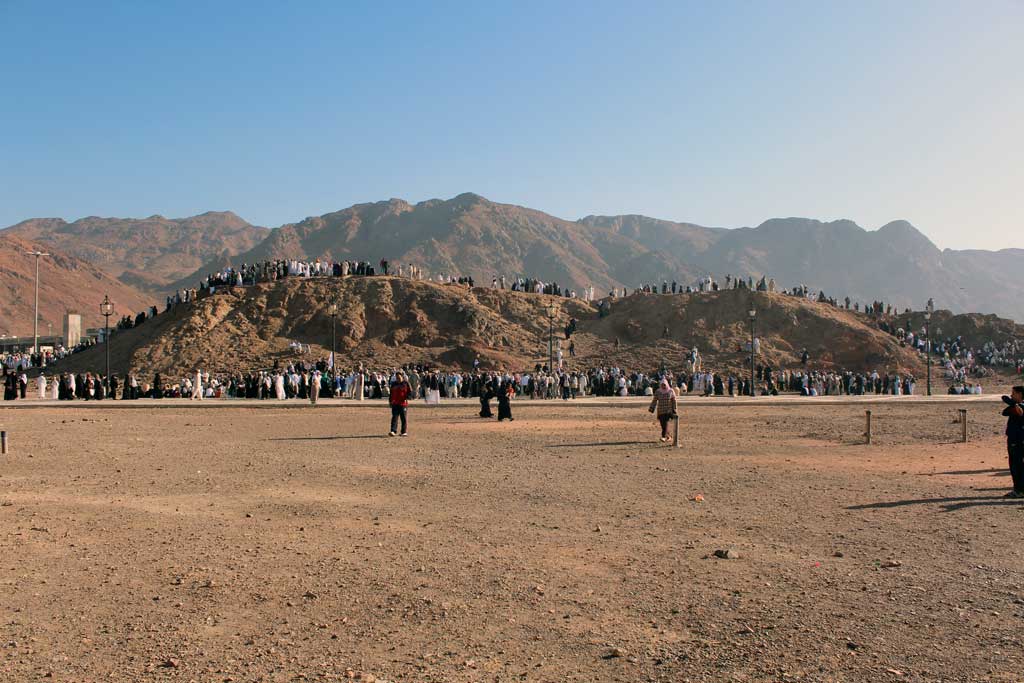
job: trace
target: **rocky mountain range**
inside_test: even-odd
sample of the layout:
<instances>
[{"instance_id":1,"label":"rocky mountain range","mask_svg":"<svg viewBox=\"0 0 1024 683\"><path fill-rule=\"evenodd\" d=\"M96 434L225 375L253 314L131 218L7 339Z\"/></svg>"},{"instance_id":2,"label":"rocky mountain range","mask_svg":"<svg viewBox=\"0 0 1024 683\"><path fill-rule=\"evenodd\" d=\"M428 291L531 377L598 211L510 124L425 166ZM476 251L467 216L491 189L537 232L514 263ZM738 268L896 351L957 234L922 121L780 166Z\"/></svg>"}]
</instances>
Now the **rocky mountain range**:
<instances>
[{"instance_id":1,"label":"rocky mountain range","mask_svg":"<svg viewBox=\"0 0 1024 683\"><path fill-rule=\"evenodd\" d=\"M774 277L781 289L803 284L832 296L863 302L881 300L899 307L920 309L931 296L939 307L958 312L986 312L1024 320L1024 283L1011 276L1024 266L1024 249L942 251L907 221L895 221L871 232L848 220L825 222L802 218L771 219L754 228L722 229L639 216L588 216L574 222L521 206L497 203L468 192L447 200L429 200L414 204L398 199L356 205L270 230L252 225L230 212L211 212L190 218L168 219L158 216L142 219L86 218L69 223L59 219L30 219L0 232L0 237L28 240L92 265L153 304L176 287L193 286L205 275L225 265L279 258L388 259L393 263L415 263L432 273L471 275L482 285L499 275L527 275L579 289L592 284L600 297L612 287L676 281L685 285L708 273L723 281L725 274ZM0 281L14 273L28 273L28 261L0 264ZM58 273L52 273L54 287L63 290ZM24 328L4 316L0 323ZM97 288L87 298L103 298ZM81 282L69 280L67 286L83 287Z\"/></svg>"}]
</instances>

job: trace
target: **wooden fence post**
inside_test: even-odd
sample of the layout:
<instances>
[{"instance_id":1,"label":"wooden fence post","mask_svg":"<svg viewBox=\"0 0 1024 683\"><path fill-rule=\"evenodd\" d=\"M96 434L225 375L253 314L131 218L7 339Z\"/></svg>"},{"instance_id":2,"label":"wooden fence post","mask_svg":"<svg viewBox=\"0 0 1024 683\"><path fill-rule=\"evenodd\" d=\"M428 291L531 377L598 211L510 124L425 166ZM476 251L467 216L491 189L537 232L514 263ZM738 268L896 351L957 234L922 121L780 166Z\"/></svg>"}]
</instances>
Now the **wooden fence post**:
<instances>
[{"instance_id":1,"label":"wooden fence post","mask_svg":"<svg viewBox=\"0 0 1024 683\"><path fill-rule=\"evenodd\" d=\"M865 434L866 438L866 444L869 445L871 444L872 434L872 410L866 410L866 430Z\"/></svg>"},{"instance_id":2,"label":"wooden fence post","mask_svg":"<svg viewBox=\"0 0 1024 683\"><path fill-rule=\"evenodd\" d=\"M968 426L967 417L968 409L959 409L961 426L962 428L962 442L967 444L968 440Z\"/></svg>"}]
</instances>

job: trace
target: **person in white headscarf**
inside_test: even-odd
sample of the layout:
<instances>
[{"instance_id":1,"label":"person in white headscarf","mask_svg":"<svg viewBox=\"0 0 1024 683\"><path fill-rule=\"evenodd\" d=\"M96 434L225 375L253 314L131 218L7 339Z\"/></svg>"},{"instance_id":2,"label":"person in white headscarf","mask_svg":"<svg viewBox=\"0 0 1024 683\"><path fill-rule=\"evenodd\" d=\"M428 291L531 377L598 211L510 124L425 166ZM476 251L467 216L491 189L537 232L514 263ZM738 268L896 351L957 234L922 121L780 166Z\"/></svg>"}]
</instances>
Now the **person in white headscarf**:
<instances>
[{"instance_id":1,"label":"person in white headscarf","mask_svg":"<svg viewBox=\"0 0 1024 683\"><path fill-rule=\"evenodd\" d=\"M668 431L668 425L670 420L676 416L677 404L677 398L675 392L666 379L662 379L649 407L649 412L654 413L661 426L661 436L660 441L663 443L669 440Z\"/></svg>"},{"instance_id":2,"label":"person in white headscarf","mask_svg":"<svg viewBox=\"0 0 1024 683\"><path fill-rule=\"evenodd\" d=\"M47 385L47 381L44 375L41 372L37 379L38 393L38 397L41 399L45 399L47 394L46 395Z\"/></svg>"}]
</instances>

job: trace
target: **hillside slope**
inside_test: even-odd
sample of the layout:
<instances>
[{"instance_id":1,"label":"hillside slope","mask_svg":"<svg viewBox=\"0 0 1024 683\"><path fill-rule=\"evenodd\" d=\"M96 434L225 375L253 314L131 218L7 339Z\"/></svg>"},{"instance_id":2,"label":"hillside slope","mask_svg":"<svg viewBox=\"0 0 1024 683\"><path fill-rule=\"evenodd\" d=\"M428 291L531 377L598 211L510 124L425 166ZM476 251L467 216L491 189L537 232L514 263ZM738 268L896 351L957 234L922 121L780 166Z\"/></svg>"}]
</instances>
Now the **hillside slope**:
<instances>
[{"instance_id":1,"label":"hillside slope","mask_svg":"<svg viewBox=\"0 0 1024 683\"><path fill-rule=\"evenodd\" d=\"M614 365L635 369L651 369L664 362L680 368L688 351L696 344L710 368L744 370L750 356L741 347L750 338L746 312L753 301L758 309L763 361L778 367L794 367L804 346L811 352L815 366L874 370L918 368L918 358L872 326L865 317L824 305L775 294L731 291L699 295L638 295L614 302L610 316L601 319L592 305L577 300L384 277L365 278L290 279L222 293L177 308L136 329L117 333L112 343L113 369L178 374L201 367L212 372L259 369L303 357L312 360L327 356L331 347L330 301L338 301L337 340L340 367L362 361L373 367L425 362L445 367L469 367L476 356L488 367L522 370L547 360L548 339L547 305L554 304L559 310L554 325L556 340L571 316L579 320L576 359L565 358L570 367ZM72 356L61 368L84 370L101 368L102 348ZM313 346L304 357L289 345L296 342ZM670 338L661 337L667 324Z\"/></svg>"},{"instance_id":2,"label":"hillside slope","mask_svg":"<svg viewBox=\"0 0 1024 683\"><path fill-rule=\"evenodd\" d=\"M137 219L88 217L69 223L59 219L31 219L7 228L2 234L38 242L92 264L128 284L155 294L164 292L168 285L193 272L204 262L221 255L229 256L251 248L267 236L268 230L251 225L232 212L208 212L201 215L178 219L169 219L159 216Z\"/></svg>"},{"instance_id":3,"label":"hillside slope","mask_svg":"<svg viewBox=\"0 0 1024 683\"><path fill-rule=\"evenodd\" d=\"M47 246L22 239L12 234L0 231L0 330L11 336L30 336L33 332L35 258L24 253L37 249L48 251L51 255L40 260L39 296L40 313L39 334L47 334L49 328L55 334L61 334L64 314L68 311L79 312L83 317L83 327L99 327L104 321L98 309L105 294L114 302L115 316L111 322L115 323L120 315L137 313L158 302L87 262L52 249Z\"/></svg>"}]
</instances>

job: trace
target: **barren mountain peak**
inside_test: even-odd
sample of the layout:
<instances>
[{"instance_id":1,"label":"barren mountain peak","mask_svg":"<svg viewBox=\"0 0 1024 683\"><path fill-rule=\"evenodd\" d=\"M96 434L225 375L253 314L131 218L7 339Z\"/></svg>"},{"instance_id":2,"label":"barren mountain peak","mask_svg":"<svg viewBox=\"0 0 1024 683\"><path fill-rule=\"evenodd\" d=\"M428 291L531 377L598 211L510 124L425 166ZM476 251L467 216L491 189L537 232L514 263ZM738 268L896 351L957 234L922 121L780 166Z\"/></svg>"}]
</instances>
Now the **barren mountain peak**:
<instances>
[{"instance_id":1,"label":"barren mountain peak","mask_svg":"<svg viewBox=\"0 0 1024 683\"><path fill-rule=\"evenodd\" d=\"M901 232L917 234L921 234L909 221L901 219L897 220L891 221L879 228L879 232Z\"/></svg>"}]
</instances>

